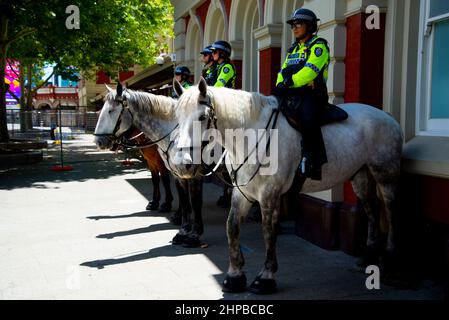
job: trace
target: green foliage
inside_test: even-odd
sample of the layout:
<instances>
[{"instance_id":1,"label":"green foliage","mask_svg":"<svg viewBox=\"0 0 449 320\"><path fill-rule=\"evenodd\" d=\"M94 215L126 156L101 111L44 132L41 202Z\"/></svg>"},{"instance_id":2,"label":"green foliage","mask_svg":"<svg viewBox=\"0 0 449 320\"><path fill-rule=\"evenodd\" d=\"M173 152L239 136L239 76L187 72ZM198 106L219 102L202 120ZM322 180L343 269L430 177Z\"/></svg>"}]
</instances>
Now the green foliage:
<instances>
[{"instance_id":1,"label":"green foliage","mask_svg":"<svg viewBox=\"0 0 449 320\"><path fill-rule=\"evenodd\" d=\"M172 36L173 28L173 9L169 0L57 0L35 1L19 0L9 2L9 32L11 36L29 28L33 28L34 32L12 43L8 51L8 56L23 61L29 61L35 63L49 62L57 64L57 73L69 76L73 70L67 69L73 65L79 70L88 71L92 74L99 70L103 70L113 77L120 71L124 71L135 64L146 66L153 64L155 58L165 47L166 39ZM70 14L65 12L68 5L75 5L79 7L80 13L80 29L66 29L66 20Z\"/></svg>"}]
</instances>

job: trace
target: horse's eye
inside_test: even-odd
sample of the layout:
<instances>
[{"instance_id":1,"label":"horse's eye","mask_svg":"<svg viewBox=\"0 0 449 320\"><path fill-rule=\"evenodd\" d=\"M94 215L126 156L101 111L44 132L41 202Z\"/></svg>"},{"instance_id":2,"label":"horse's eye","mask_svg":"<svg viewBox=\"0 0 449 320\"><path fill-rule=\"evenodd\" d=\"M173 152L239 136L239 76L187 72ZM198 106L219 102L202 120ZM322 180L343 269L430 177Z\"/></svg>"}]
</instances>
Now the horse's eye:
<instances>
[{"instance_id":1,"label":"horse's eye","mask_svg":"<svg viewBox=\"0 0 449 320\"><path fill-rule=\"evenodd\" d=\"M201 121L207 120L206 119L206 115L201 115L198 120Z\"/></svg>"}]
</instances>

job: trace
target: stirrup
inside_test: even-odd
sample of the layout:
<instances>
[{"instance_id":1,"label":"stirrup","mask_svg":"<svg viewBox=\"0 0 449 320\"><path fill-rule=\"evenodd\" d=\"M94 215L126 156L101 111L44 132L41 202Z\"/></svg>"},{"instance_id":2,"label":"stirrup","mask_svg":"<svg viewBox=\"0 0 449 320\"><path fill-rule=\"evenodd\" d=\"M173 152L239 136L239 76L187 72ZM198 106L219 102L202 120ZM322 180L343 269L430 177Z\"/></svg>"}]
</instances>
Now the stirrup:
<instances>
[{"instance_id":1,"label":"stirrup","mask_svg":"<svg viewBox=\"0 0 449 320\"><path fill-rule=\"evenodd\" d=\"M303 157L300 164L298 169L300 176L307 178L311 178L313 180L322 180L322 173L320 168L315 167L307 157Z\"/></svg>"}]
</instances>

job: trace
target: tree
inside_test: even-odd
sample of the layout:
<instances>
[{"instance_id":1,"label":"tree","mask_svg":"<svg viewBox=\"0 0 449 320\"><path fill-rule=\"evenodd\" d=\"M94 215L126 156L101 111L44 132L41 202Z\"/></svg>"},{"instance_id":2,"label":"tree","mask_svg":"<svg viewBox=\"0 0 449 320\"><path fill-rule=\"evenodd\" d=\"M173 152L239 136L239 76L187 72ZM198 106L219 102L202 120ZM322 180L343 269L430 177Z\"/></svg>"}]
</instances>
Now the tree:
<instances>
[{"instance_id":1,"label":"tree","mask_svg":"<svg viewBox=\"0 0 449 320\"><path fill-rule=\"evenodd\" d=\"M4 72L7 58L19 60L28 72L35 66L45 63L55 63L58 74L73 74L73 67L91 75L95 74L98 70L103 70L113 76L135 64L146 66L153 64L154 59L166 45L164 40L173 35L173 9L169 0L48 0L44 1L20 0L10 1L0 0L0 78L4 78ZM9 140L6 121L5 95L7 88L2 80L0 87L0 142ZM67 20L72 23L75 18L70 10L66 13L67 8L74 5L79 9L79 28L67 28ZM25 108L30 107L25 101Z\"/></svg>"}]
</instances>

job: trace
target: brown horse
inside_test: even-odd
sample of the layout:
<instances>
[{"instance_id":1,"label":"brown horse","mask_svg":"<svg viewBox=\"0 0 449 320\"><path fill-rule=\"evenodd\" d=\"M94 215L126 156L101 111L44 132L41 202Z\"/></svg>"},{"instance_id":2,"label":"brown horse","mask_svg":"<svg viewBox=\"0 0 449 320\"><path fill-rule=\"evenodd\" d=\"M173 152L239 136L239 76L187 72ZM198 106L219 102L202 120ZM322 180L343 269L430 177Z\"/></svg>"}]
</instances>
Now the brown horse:
<instances>
[{"instance_id":1,"label":"brown horse","mask_svg":"<svg viewBox=\"0 0 449 320\"><path fill-rule=\"evenodd\" d=\"M172 207L173 196L171 191L170 180L170 173L166 167L157 149L157 145L152 145L145 148L141 148L140 152L144 158L151 173L153 188L153 195L152 200L147 204L146 210L154 211L159 209L159 212L163 213L167 213L171 211ZM134 128L128 132L130 132L131 140L138 145L144 145L152 142L138 129ZM165 202L159 207L161 196L160 186L159 183L161 180L165 190Z\"/></svg>"}]
</instances>

